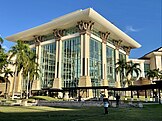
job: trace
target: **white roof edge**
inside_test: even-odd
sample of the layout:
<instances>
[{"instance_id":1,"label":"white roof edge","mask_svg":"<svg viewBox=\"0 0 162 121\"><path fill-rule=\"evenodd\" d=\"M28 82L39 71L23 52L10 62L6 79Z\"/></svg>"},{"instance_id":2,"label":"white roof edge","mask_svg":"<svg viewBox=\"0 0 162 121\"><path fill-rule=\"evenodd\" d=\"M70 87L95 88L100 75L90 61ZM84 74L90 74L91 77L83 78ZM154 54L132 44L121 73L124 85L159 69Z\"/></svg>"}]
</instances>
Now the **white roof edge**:
<instances>
[{"instance_id":1,"label":"white roof edge","mask_svg":"<svg viewBox=\"0 0 162 121\"><path fill-rule=\"evenodd\" d=\"M46 27L49 27L50 25L54 25L59 22L60 23L64 20L70 18L78 16L80 14L84 15L88 17L97 22L103 26L107 29L111 31L115 34L120 38L131 45L131 47L136 48L142 47L141 46L141 45L133 39L127 35L122 31L115 26L94 10L91 8L87 8L89 9L82 10L78 10L68 14L64 15L53 20L49 22L35 27L18 33L16 34L14 34L5 38L7 40L11 41L15 41L22 38L20 37L25 34L26 36L32 33L33 34L36 32L34 31L40 30Z\"/></svg>"},{"instance_id":2,"label":"white roof edge","mask_svg":"<svg viewBox=\"0 0 162 121\"><path fill-rule=\"evenodd\" d=\"M138 48L142 46L137 42L122 31L110 22L107 20L102 16L92 9L89 10L91 10L90 15L90 17L96 20L96 21L99 20L97 21L108 29L113 32L118 36L124 40L128 43L136 48ZM116 34L117 33L119 34Z\"/></svg>"},{"instance_id":3,"label":"white roof edge","mask_svg":"<svg viewBox=\"0 0 162 121\"><path fill-rule=\"evenodd\" d=\"M10 36L8 36L4 39L11 41L15 42L15 41L20 39L21 38L16 39L16 40L12 38L15 36L21 36L26 33L38 30L46 27L47 26L52 25L56 23L61 21L62 19L73 16L74 15L80 13L80 11L84 11L81 9L76 11L75 11L71 13L69 13L67 14L54 19L48 22L37 26L23 31L17 33Z\"/></svg>"}]
</instances>

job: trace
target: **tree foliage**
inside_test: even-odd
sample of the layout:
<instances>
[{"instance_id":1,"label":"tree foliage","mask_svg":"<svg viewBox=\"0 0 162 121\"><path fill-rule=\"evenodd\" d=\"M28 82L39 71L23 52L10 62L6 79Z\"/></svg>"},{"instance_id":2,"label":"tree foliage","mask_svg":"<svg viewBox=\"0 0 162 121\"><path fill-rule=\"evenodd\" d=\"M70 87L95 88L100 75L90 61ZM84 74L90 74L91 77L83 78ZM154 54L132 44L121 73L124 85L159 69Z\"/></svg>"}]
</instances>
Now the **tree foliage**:
<instances>
[{"instance_id":1,"label":"tree foliage","mask_svg":"<svg viewBox=\"0 0 162 121\"><path fill-rule=\"evenodd\" d=\"M36 60L36 56L34 52L29 48L29 45L23 43L23 41L19 40L18 40L16 45L12 47L10 51L9 51L11 54L9 59L11 59L15 57L15 59L13 63L14 64L16 69L15 70L15 74L14 78L21 72L23 76L23 80L27 80L27 78L30 71L29 79L30 80L25 82L27 82L26 85L28 91L29 85L28 83L31 79L32 81L34 80L34 76L38 77L39 76L37 72L38 66L38 64L34 61ZM13 80L16 81L15 79ZM13 91L14 93L14 90Z\"/></svg>"},{"instance_id":2,"label":"tree foliage","mask_svg":"<svg viewBox=\"0 0 162 121\"><path fill-rule=\"evenodd\" d=\"M134 82L133 77L135 73L137 78L139 76L141 71L139 67L139 64L138 63L134 63L131 61L127 62L123 59L121 60L120 60L115 64L117 65L116 70L115 68L116 73L120 73L121 80L120 81L123 88L127 82L129 85L133 83L132 82L133 80ZM129 79L128 77L130 74L131 78Z\"/></svg>"}]
</instances>

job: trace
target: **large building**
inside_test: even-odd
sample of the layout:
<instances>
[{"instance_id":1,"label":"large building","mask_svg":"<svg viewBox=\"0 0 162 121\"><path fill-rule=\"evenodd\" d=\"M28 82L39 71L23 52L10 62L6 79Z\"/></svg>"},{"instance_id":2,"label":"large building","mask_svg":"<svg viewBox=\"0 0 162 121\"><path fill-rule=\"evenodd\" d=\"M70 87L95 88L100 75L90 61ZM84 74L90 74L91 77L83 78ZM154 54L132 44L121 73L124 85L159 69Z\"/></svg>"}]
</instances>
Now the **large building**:
<instances>
[{"instance_id":1,"label":"large building","mask_svg":"<svg viewBox=\"0 0 162 121\"><path fill-rule=\"evenodd\" d=\"M126 59L128 62L130 50L135 48L139 48L141 45L118 28L94 10L90 8L87 9L76 11L60 17L42 25L29 29L13 35L6 37L7 40L15 42L19 40L25 41L25 43L29 44L31 49L36 52L37 58L37 62L41 70L39 81L35 81L33 85L33 90L44 88L48 87L52 79L53 83L53 88L64 88L73 87L104 86L108 86L121 87L120 82L120 75L115 73L115 63L120 59ZM21 79L18 79L17 86L21 86ZM16 92L20 92L21 88L17 88Z\"/></svg>"}]
</instances>

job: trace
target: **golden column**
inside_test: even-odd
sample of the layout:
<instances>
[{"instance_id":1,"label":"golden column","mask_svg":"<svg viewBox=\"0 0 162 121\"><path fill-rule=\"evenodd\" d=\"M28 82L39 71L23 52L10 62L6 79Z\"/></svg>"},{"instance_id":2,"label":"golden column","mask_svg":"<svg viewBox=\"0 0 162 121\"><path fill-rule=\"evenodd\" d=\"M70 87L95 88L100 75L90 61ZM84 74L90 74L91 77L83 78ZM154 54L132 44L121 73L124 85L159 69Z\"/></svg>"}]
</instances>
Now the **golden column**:
<instances>
[{"instance_id":1,"label":"golden column","mask_svg":"<svg viewBox=\"0 0 162 121\"><path fill-rule=\"evenodd\" d=\"M107 69L106 54L106 46L107 40L110 34L109 32L100 32L100 37L102 40L102 84L100 85L104 86L108 86L107 73Z\"/></svg>"},{"instance_id":2,"label":"golden column","mask_svg":"<svg viewBox=\"0 0 162 121\"><path fill-rule=\"evenodd\" d=\"M40 66L41 56L41 43L43 40L43 36L41 36L35 35L34 37L35 43L36 53L37 59L36 57L36 61Z\"/></svg>"},{"instance_id":3,"label":"golden column","mask_svg":"<svg viewBox=\"0 0 162 121\"><path fill-rule=\"evenodd\" d=\"M40 68L41 58L41 43L43 40L43 36L34 35L36 36L34 36L35 44L36 51L36 55L37 59L36 57L36 64L37 62ZM41 88L41 83L39 79L35 79L33 82L32 86L32 90L40 90Z\"/></svg>"},{"instance_id":4,"label":"golden column","mask_svg":"<svg viewBox=\"0 0 162 121\"><path fill-rule=\"evenodd\" d=\"M124 46L123 48L126 53L126 62L130 61L129 60L129 57L131 49L131 47Z\"/></svg>"},{"instance_id":5,"label":"golden column","mask_svg":"<svg viewBox=\"0 0 162 121\"><path fill-rule=\"evenodd\" d=\"M122 41L123 40L114 40L115 50L115 62L116 64L119 60L119 49L121 45ZM120 80L120 73L116 73L116 87L119 88L121 87Z\"/></svg>"},{"instance_id":6,"label":"golden column","mask_svg":"<svg viewBox=\"0 0 162 121\"><path fill-rule=\"evenodd\" d=\"M102 79L101 86L108 86L107 73L107 68L106 53L106 48L107 40L110 34L109 32L100 32L100 37L102 40ZM107 90L100 90L103 92L104 91L104 93L106 96L107 98L108 96L108 91Z\"/></svg>"},{"instance_id":7,"label":"golden column","mask_svg":"<svg viewBox=\"0 0 162 121\"><path fill-rule=\"evenodd\" d=\"M78 27L80 31L81 45L81 77L80 77L78 86L81 87L90 87L92 86L91 81L89 70L89 67L90 63L89 65L90 49L90 38L92 27L93 29L94 22L88 21L79 21L77 27ZM85 91L80 92L80 93L82 97L92 97L92 90L88 90L88 91L89 92Z\"/></svg>"},{"instance_id":8,"label":"golden column","mask_svg":"<svg viewBox=\"0 0 162 121\"><path fill-rule=\"evenodd\" d=\"M62 40L61 39L64 35L64 31L66 30L62 30L54 29L53 31L54 37L56 41L56 53L55 68L55 76L53 86L53 88L61 89L62 86L61 81L62 83L61 74L61 66L62 52ZM58 96L62 97L62 93L58 93L60 94Z\"/></svg>"},{"instance_id":9,"label":"golden column","mask_svg":"<svg viewBox=\"0 0 162 121\"><path fill-rule=\"evenodd\" d=\"M131 47L124 46L123 48L126 53L126 62L130 61L129 60L129 58ZM127 78L129 81L131 79L131 75L129 74ZM128 83L127 81L125 87L128 87ZM130 95L130 91L129 93L126 94Z\"/></svg>"}]
</instances>

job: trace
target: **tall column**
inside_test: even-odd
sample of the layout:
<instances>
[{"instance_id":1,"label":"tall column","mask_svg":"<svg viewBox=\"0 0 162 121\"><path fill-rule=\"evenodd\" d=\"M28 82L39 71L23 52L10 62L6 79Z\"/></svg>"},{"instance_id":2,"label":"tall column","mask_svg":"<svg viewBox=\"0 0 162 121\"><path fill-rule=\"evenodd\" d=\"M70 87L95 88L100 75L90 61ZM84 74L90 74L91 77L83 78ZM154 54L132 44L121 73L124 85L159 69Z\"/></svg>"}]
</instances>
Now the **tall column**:
<instances>
[{"instance_id":1,"label":"tall column","mask_svg":"<svg viewBox=\"0 0 162 121\"><path fill-rule=\"evenodd\" d=\"M123 48L126 53L126 62L130 61L129 60L129 57L131 49L131 47L124 46ZM128 91L127 90L126 95L130 96L132 94L130 93L132 92ZM131 78L131 74L129 74L127 78L128 78L129 81ZM125 87L126 87L130 86L128 84L128 82L126 82ZM138 93L138 92L137 91L137 93Z\"/></svg>"},{"instance_id":2,"label":"tall column","mask_svg":"<svg viewBox=\"0 0 162 121\"><path fill-rule=\"evenodd\" d=\"M37 59L36 57L36 64L37 62L40 68L41 58L41 43L43 40L43 36L34 35L36 36L34 36L35 44L36 51L36 55ZM41 83L39 79L35 79L32 86L32 90L40 90L41 88Z\"/></svg>"},{"instance_id":3,"label":"tall column","mask_svg":"<svg viewBox=\"0 0 162 121\"><path fill-rule=\"evenodd\" d=\"M62 42L61 37L65 36L64 35L64 30L62 30L54 29L53 32L56 42L56 53L55 68L55 76L53 86L53 88L61 89L62 86L61 81L62 83L61 74L61 66L62 52ZM58 96L62 97L62 93L58 93L60 94Z\"/></svg>"},{"instance_id":4,"label":"tall column","mask_svg":"<svg viewBox=\"0 0 162 121\"><path fill-rule=\"evenodd\" d=\"M124 46L123 48L126 53L126 62L130 61L129 60L129 58L131 47ZM131 79L131 75L129 73L128 78L129 81ZM125 87L128 87L128 81L125 85Z\"/></svg>"},{"instance_id":5,"label":"tall column","mask_svg":"<svg viewBox=\"0 0 162 121\"><path fill-rule=\"evenodd\" d=\"M122 40L117 40L119 41L115 40L114 39L114 44L116 48L115 49L115 62L116 64L119 60L119 49L121 45ZM116 73L116 87L119 88L121 87L120 78L120 73L118 73L120 72Z\"/></svg>"},{"instance_id":6,"label":"tall column","mask_svg":"<svg viewBox=\"0 0 162 121\"><path fill-rule=\"evenodd\" d=\"M102 84L100 85L104 86L108 86L107 73L107 69L106 54L106 46L107 40L110 34L109 32L100 32L100 37L102 40ZM107 90L103 90L103 89L100 91L105 92L103 93L107 96L105 97L108 97L108 91Z\"/></svg>"},{"instance_id":7,"label":"tall column","mask_svg":"<svg viewBox=\"0 0 162 121\"><path fill-rule=\"evenodd\" d=\"M123 46L125 53L126 51L126 62L128 62L131 49L131 47L124 46L124 48Z\"/></svg>"},{"instance_id":8,"label":"tall column","mask_svg":"<svg viewBox=\"0 0 162 121\"><path fill-rule=\"evenodd\" d=\"M35 41L36 55L37 56L36 61L39 65L40 67L41 55L41 48L42 36L37 36L36 34L34 37Z\"/></svg>"},{"instance_id":9,"label":"tall column","mask_svg":"<svg viewBox=\"0 0 162 121\"><path fill-rule=\"evenodd\" d=\"M162 53L160 52L154 52L155 66L155 68L161 70L162 68L162 63L161 59Z\"/></svg>"},{"instance_id":10,"label":"tall column","mask_svg":"<svg viewBox=\"0 0 162 121\"><path fill-rule=\"evenodd\" d=\"M90 48L89 42L90 44L90 37L91 31L93 27L94 23L90 21L86 22L88 21L79 21L77 27L78 27L80 31L81 41L81 77L80 77L78 86L81 87L87 87L92 86L91 81L90 74L89 69L90 71L89 67L90 63L89 62L90 50L89 46ZM84 92L80 92L80 93L82 97L86 97L87 93L86 95L86 91L82 91ZM88 93L89 97L92 97L92 90L89 90Z\"/></svg>"},{"instance_id":11,"label":"tall column","mask_svg":"<svg viewBox=\"0 0 162 121\"><path fill-rule=\"evenodd\" d=\"M109 32L100 32L100 37L102 40L102 86L108 86L107 73L107 69L106 54L106 46L107 40L110 34Z\"/></svg>"},{"instance_id":12,"label":"tall column","mask_svg":"<svg viewBox=\"0 0 162 121\"><path fill-rule=\"evenodd\" d=\"M141 63L140 61L140 66L141 72L140 77L145 77L144 66L144 61L142 61Z\"/></svg>"}]
</instances>

